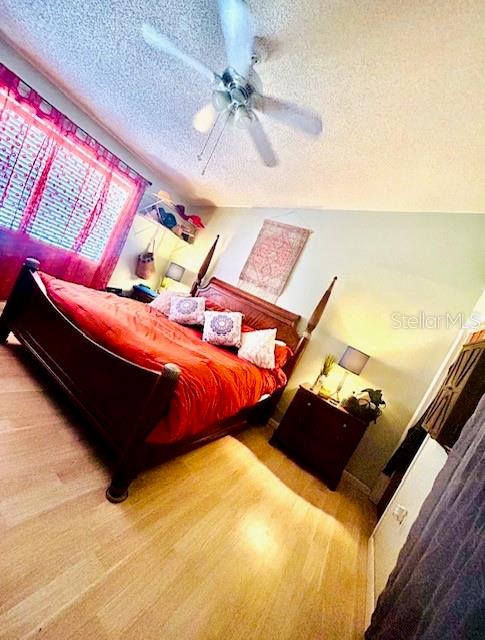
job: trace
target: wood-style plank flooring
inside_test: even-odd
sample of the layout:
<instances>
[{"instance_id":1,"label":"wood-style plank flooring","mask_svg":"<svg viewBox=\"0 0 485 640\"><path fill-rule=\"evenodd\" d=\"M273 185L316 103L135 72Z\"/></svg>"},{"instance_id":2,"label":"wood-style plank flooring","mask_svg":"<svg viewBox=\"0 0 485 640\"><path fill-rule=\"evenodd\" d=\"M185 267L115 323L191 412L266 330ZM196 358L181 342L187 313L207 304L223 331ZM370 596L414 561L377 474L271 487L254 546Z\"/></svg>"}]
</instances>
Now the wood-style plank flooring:
<instances>
[{"instance_id":1,"label":"wood-style plank flooring","mask_svg":"<svg viewBox=\"0 0 485 640\"><path fill-rule=\"evenodd\" d=\"M103 498L109 475L92 445L85 441L81 424L66 404L57 402L51 388L34 372L21 347L10 340L9 346L0 346L0 639L31 638L101 640L282 639L343 640L362 637L364 624L367 541L374 523L373 511L366 498L344 482L336 494L268 445L269 428L252 429L235 438L227 437L142 475L133 485L127 502L115 506Z\"/></svg>"}]
</instances>

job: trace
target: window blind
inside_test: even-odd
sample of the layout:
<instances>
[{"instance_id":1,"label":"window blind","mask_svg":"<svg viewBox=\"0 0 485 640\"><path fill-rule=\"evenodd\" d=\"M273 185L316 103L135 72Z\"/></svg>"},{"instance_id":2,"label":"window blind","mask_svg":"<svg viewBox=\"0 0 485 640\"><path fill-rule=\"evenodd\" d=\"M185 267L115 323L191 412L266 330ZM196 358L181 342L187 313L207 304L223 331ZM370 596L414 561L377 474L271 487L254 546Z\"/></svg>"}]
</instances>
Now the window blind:
<instances>
[{"instance_id":1,"label":"window blind","mask_svg":"<svg viewBox=\"0 0 485 640\"><path fill-rule=\"evenodd\" d=\"M0 124L0 226L13 231L20 230L37 239L57 247L73 251L94 262L99 262L118 219L133 194L134 187L121 173L97 160L71 137L64 135L32 112L28 105L18 104L3 88L0 92L0 99L3 104L2 117ZM25 217L33 198L37 197L34 215L27 221ZM47 161L51 163L46 172ZM44 181L40 190L38 183Z\"/></svg>"}]
</instances>

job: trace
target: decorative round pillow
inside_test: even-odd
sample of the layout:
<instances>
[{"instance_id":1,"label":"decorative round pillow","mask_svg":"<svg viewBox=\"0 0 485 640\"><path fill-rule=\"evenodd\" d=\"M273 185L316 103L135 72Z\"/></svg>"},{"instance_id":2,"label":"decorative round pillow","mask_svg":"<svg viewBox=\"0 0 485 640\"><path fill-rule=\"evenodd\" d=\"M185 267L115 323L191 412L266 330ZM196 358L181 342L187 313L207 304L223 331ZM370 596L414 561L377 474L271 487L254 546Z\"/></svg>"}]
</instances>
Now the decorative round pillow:
<instances>
[{"instance_id":1,"label":"decorative round pillow","mask_svg":"<svg viewBox=\"0 0 485 640\"><path fill-rule=\"evenodd\" d=\"M242 314L239 312L228 312L206 311L204 325L202 340L213 344L223 346L233 346L240 347L241 337Z\"/></svg>"},{"instance_id":2,"label":"decorative round pillow","mask_svg":"<svg viewBox=\"0 0 485 640\"><path fill-rule=\"evenodd\" d=\"M196 325L202 325L204 322L205 298L201 297L192 297L172 296L170 303L170 307L169 320L171 320L181 324Z\"/></svg>"}]
</instances>

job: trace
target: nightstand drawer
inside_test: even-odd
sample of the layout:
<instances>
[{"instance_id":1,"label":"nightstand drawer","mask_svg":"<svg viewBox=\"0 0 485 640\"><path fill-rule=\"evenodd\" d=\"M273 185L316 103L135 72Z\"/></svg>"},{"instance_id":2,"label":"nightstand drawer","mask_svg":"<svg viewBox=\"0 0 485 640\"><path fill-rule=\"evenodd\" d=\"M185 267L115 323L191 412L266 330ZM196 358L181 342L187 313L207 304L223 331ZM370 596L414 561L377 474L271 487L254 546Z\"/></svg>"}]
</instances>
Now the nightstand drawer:
<instances>
[{"instance_id":1,"label":"nightstand drawer","mask_svg":"<svg viewBox=\"0 0 485 640\"><path fill-rule=\"evenodd\" d=\"M307 435L317 442L325 442L325 446L352 446L355 441L359 441L365 428L363 424L344 412L336 406L326 406L328 403L316 397L303 403L296 415L290 416L291 430ZM286 421L286 415L282 423L283 429Z\"/></svg>"},{"instance_id":2,"label":"nightstand drawer","mask_svg":"<svg viewBox=\"0 0 485 640\"><path fill-rule=\"evenodd\" d=\"M303 432L307 430L309 422L312 422L312 415L314 411L312 400L302 402L300 398L295 397L295 398L287 410L280 423L276 432L279 436L292 438L299 432Z\"/></svg>"},{"instance_id":3,"label":"nightstand drawer","mask_svg":"<svg viewBox=\"0 0 485 640\"><path fill-rule=\"evenodd\" d=\"M340 451L344 456L348 452L352 453L361 439L366 427L366 425L356 421L350 416L339 419L327 417L319 426L320 430L320 438L326 449L332 447Z\"/></svg>"},{"instance_id":4,"label":"nightstand drawer","mask_svg":"<svg viewBox=\"0 0 485 640\"><path fill-rule=\"evenodd\" d=\"M307 393L302 394L298 391L286 412L283 418L282 422L287 421L297 421L305 419L315 411L318 410L319 400L315 394Z\"/></svg>"}]
</instances>

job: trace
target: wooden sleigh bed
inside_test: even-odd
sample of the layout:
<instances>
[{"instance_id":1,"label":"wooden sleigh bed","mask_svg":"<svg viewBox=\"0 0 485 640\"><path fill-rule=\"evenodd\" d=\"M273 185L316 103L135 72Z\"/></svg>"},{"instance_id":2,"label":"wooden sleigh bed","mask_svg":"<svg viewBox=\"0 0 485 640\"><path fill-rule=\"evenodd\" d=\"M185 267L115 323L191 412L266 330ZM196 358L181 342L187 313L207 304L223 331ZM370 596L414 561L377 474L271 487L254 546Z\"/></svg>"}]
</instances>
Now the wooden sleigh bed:
<instances>
[{"instance_id":1,"label":"wooden sleigh bed","mask_svg":"<svg viewBox=\"0 0 485 640\"><path fill-rule=\"evenodd\" d=\"M106 492L107 499L114 503L127 499L129 485L139 472L218 438L239 431L250 424L265 423L270 416L283 392L282 387L269 397L191 437L169 444L155 444L147 441L147 437L170 409L170 402L181 373L177 363L168 363L156 370L141 366L114 353L92 339L58 309L48 296L38 273L39 261L28 257L22 268L0 318L0 343L5 343L11 331L51 376L86 417L109 450L113 459L111 482ZM336 278L332 282L312 314L302 335L297 332L300 316L254 296L216 278L211 278L204 287L202 281L208 269L215 247L215 242L202 265L191 292L195 296L204 296L223 307L244 313L244 321L257 329L277 328L277 338L284 341L295 353L282 369L288 378L302 354L324 311Z\"/></svg>"}]
</instances>

